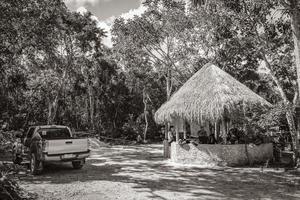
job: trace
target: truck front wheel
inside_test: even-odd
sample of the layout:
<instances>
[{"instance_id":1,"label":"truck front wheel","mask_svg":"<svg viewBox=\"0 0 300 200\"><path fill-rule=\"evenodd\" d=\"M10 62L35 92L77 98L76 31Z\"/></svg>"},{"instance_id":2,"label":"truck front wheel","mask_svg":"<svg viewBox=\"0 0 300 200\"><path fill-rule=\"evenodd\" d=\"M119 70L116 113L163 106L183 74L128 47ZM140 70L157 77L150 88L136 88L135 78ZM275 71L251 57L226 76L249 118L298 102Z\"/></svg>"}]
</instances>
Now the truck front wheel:
<instances>
[{"instance_id":1,"label":"truck front wheel","mask_svg":"<svg viewBox=\"0 0 300 200\"><path fill-rule=\"evenodd\" d=\"M85 162L81 161L72 161L72 165L74 169L81 169L83 167L83 163Z\"/></svg>"},{"instance_id":2,"label":"truck front wheel","mask_svg":"<svg viewBox=\"0 0 300 200\"><path fill-rule=\"evenodd\" d=\"M43 163L41 161L37 160L37 158L35 154L33 153L32 152L30 159L30 171L33 175L37 175L41 173L43 169Z\"/></svg>"}]
</instances>

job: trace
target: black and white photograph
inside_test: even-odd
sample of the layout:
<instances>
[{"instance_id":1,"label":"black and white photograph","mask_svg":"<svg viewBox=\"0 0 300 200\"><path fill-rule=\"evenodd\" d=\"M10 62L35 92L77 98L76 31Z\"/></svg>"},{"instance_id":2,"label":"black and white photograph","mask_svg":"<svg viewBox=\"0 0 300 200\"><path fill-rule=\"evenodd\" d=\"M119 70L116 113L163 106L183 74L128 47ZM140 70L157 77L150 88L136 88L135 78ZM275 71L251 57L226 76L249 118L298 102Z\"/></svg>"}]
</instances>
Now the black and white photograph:
<instances>
[{"instance_id":1,"label":"black and white photograph","mask_svg":"<svg viewBox=\"0 0 300 200\"><path fill-rule=\"evenodd\" d=\"M300 0L0 0L0 200L245 200L300 200Z\"/></svg>"}]
</instances>

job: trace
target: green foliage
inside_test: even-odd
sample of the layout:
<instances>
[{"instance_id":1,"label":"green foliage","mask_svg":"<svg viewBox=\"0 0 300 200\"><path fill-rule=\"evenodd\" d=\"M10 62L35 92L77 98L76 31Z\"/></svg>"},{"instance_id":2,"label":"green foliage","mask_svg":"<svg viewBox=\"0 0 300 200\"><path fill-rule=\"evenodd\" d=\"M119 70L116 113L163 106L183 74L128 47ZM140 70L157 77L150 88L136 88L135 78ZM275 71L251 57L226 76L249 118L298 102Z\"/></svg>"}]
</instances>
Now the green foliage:
<instances>
[{"instance_id":1,"label":"green foliage","mask_svg":"<svg viewBox=\"0 0 300 200\"><path fill-rule=\"evenodd\" d=\"M16 134L20 132L16 131L5 131L1 129L0 130L0 152L2 155L9 154L10 154L12 149L13 143L14 143L16 138L15 137Z\"/></svg>"},{"instance_id":2,"label":"green foliage","mask_svg":"<svg viewBox=\"0 0 300 200\"><path fill-rule=\"evenodd\" d=\"M0 119L6 124L8 130L24 128L31 124L41 124L50 123L65 124L77 129L92 129L102 132L112 133L116 130L121 129L130 114L139 115L140 109L135 103L137 94L130 92L126 84L125 77L115 62L110 59L111 53L102 47L101 40L104 36L103 30L98 28L90 13L83 15L69 11L61 0L49 1L39 1L35 0L23 1L10 1L6 0L0 2L0 7L3 11L0 15L0 38L1 42L0 61L1 68L0 93Z\"/></svg>"},{"instance_id":3,"label":"green foliage","mask_svg":"<svg viewBox=\"0 0 300 200\"><path fill-rule=\"evenodd\" d=\"M275 118L271 121L272 112L276 112L276 107L268 113L262 116L265 118L258 122L261 114L260 111L257 117L252 116L252 123L262 130L279 123L287 125L287 120L283 120L286 116L285 111L290 113L297 89L295 65L294 65L292 36L290 22L287 18L285 12L278 10L281 2L268 0L263 2L254 0L248 1L197 1L197 6L186 13L183 4L173 1L148 0L144 3L147 8L146 13L129 20L125 20L121 18L116 20L113 28L114 52L119 62L129 71L130 77L140 78L144 86L150 76L149 72L154 71L163 77L168 77L167 71L171 69L173 91L202 66L208 62L212 62L217 64L240 81L272 103L285 102L278 115L280 122ZM166 87L167 79L161 83ZM145 77L138 76L142 73L147 74ZM294 128L289 123L291 130Z\"/></svg>"},{"instance_id":4,"label":"green foliage","mask_svg":"<svg viewBox=\"0 0 300 200\"><path fill-rule=\"evenodd\" d=\"M169 70L172 70L172 78L173 86L176 87L185 81L192 73L188 67L182 67L181 62L182 57L178 56L180 53L182 48L177 45L177 37L181 36L183 31L191 25L190 21L185 14L184 6L181 2L177 2L172 0L165 1L157 0L151 0L144 3L147 9L141 16L135 16L133 19L125 20L121 18L116 19L112 30L114 44L114 52L117 53L120 62L124 67L132 69L141 66L146 71L152 70L155 66L155 71L159 73L162 77L166 77Z\"/></svg>"},{"instance_id":5,"label":"green foliage","mask_svg":"<svg viewBox=\"0 0 300 200\"><path fill-rule=\"evenodd\" d=\"M271 128L284 126L287 127L287 121L286 123L285 113L287 109L291 109L286 107L282 102L279 102L271 109L267 112L260 116L258 123L259 126L266 130L268 130Z\"/></svg>"},{"instance_id":6,"label":"green foliage","mask_svg":"<svg viewBox=\"0 0 300 200\"><path fill-rule=\"evenodd\" d=\"M55 123L68 125L76 129L91 129L100 133L130 136L134 138L138 134L157 133L157 126L154 122L153 116L155 112L187 79L208 62L213 62L276 106L266 114L249 117L248 124L256 124L264 130L272 126L287 123L285 111L292 111L297 89L293 50L291 25L285 12L275 12L280 4L276 1L241 0L237 1L218 0L214 1L198 1L197 7L186 12L184 2L172 0L145 0L144 5L147 9L142 15L126 20L122 18L116 19L112 30L114 45L112 49L105 49L101 43L104 33L91 18L91 12L83 15L68 10L62 0L47 1L43 0L21 0L17 1L3 0L0 4L0 104L0 119L7 124L8 129L19 129L34 123ZM279 102L284 102L284 106L280 106Z\"/></svg>"}]
</instances>

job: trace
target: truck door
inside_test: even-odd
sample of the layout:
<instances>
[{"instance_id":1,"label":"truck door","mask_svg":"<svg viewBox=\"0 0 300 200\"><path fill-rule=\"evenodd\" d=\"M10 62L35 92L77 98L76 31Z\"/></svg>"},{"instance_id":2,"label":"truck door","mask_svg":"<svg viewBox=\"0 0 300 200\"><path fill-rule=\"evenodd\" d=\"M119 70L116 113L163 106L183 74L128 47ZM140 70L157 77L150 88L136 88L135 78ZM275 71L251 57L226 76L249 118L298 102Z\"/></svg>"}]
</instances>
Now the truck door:
<instances>
[{"instance_id":1,"label":"truck door","mask_svg":"<svg viewBox=\"0 0 300 200\"><path fill-rule=\"evenodd\" d=\"M25 137L24 142L24 146L28 147L29 148L30 147L31 139L32 136L34 132L35 128L36 127L30 127Z\"/></svg>"}]
</instances>

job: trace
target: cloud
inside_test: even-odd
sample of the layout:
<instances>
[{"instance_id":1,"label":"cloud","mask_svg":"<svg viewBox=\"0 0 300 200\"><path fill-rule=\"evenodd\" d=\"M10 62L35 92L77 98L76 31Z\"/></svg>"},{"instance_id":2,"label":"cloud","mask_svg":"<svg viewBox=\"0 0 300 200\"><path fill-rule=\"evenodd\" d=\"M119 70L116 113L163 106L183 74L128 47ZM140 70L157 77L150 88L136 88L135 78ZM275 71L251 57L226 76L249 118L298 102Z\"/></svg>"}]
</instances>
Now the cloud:
<instances>
[{"instance_id":1,"label":"cloud","mask_svg":"<svg viewBox=\"0 0 300 200\"><path fill-rule=\"evenodd\" d=\"M120 18L121 17L124 18L126 20L131 19L135 16L139 16L145 12L146 8L145 6L141 5L140 6L140 7L136 9L132 9L125 13L121 14Z\"/></svg>"},{"instance_id":2,"label":"cloud","mask_svg":"<svg viewBox=\"0 0 300 200\"><path fill-rule=\"evenodd\" d=\"M86 8L82 6L80 7L75 11L81 14L82 15L88 12Z\"/></svg>"},{"instance_id":3,"label":"cloud","mask_svg":"<svg viewBox=\"0 0 300 200\"><path fill-rule=\"evenodd\" d=\"M111 48L113 45L112 40L111 29L113 25L115 19L118 18L118 17L113 16L105 20L101 21L98 22L98 26L106 31L106 33L107 37L103 39L103 44ZM140 7L136 9L132 9L127 12L120 15L121 16L118 16L123 18L126 20L131 19L135 16L139 16L145 12L146 9L147 8L142 5L140 5Z\"/></svg>"},{"instance_id":4,"label":"cloud","mask_svg":"<svg viewBox=\"0 0 300 200\"><path fill-rule=\"evenodd\" d=\"M96 21L98 27L103 29L106 33L106 37L104 38L103 39L103 44L110 48L113 46L112 41L111 29L113 25L115 19L121 17L125 19L126 20L131 19L135 16L139 16L145 12L146 8L143 4L141 4L138 8L129 10L128 12L124 13L117 17L115 16L110 17L104 20L99 21L99 19L94 15L91 16L91 19ZM85 2L86 3L94 3L98 1L96 0L66 0L67 2L71 2L76 3L79 5L80 5L76 11L77 12L83 15L84 14L89 11L84 7ZM112 1L110 0L101 0L104 1ZM141 2L144 1L142 0L141 0Z\"/></svg>"},{"instance_id":5,"label":"cloud","mask_svg":"<svg viewBox=\"0 0 300 200\"><path fill-rule=\"evenodd\" d=\"M86 14L88 11L85 7L82 6L80 7L75 11L81 14L82 15ZM98 23L99 23L99 20L97 16L93 15L91 15L90 18Z\"/></svg>"},{"instance_id":6,"label":"cloud","mask_svg":"<svg viewBox=\"0 0 300 200\"><path fill-rule=\"evenodd\" d=\"M94 15L93 14L90 18L95 21L96 21L98 27L102 29L106 32L106 36L107 37L103 38L103 44L111 48L112 46L112 44L111 27L115 18L116 17L111 17L104 21L99 21L98 17ZM89 11L84 7L82 6L75 11L83 15Z\"/></svg>"},{"instance_id":7,"label":"cloud","mask_svg":"<svg viewBox=\"0 0 300 200\"><path fill-rule=\"evenodd\" d=\"M66 0L64 1L68 4L75 5L76 7L81 6L83 6L87 4L95 5L96 4L100 1L98 0ZM111 0L101 0L105 2L106 2Z\"/></svg>"},{"instance_id":8,"label":"cloud","mask_svg":"<svg viewBox=\"0 0 300 200\"><path fill-rule=\"evenodd\" d=\"M111 30L113 23L115 19L115 17L113 16L107 19L102 21L98 21L98 27L102 28L106 33L106 36L107 37L103 38L103 44L110 48L113 46L112 41L112 37Z\"/></svg>"},{"instance_id":9,"label":"cloud","mask_svg":"<svg viewBox=\"0 0 300 200\"><path fill-rule=\"evenodd\" d=\"M90 17L90 18L95 21L98 22L99 22L99 20L97 16L93 15Z\"/></svg>"}]
</instances>

